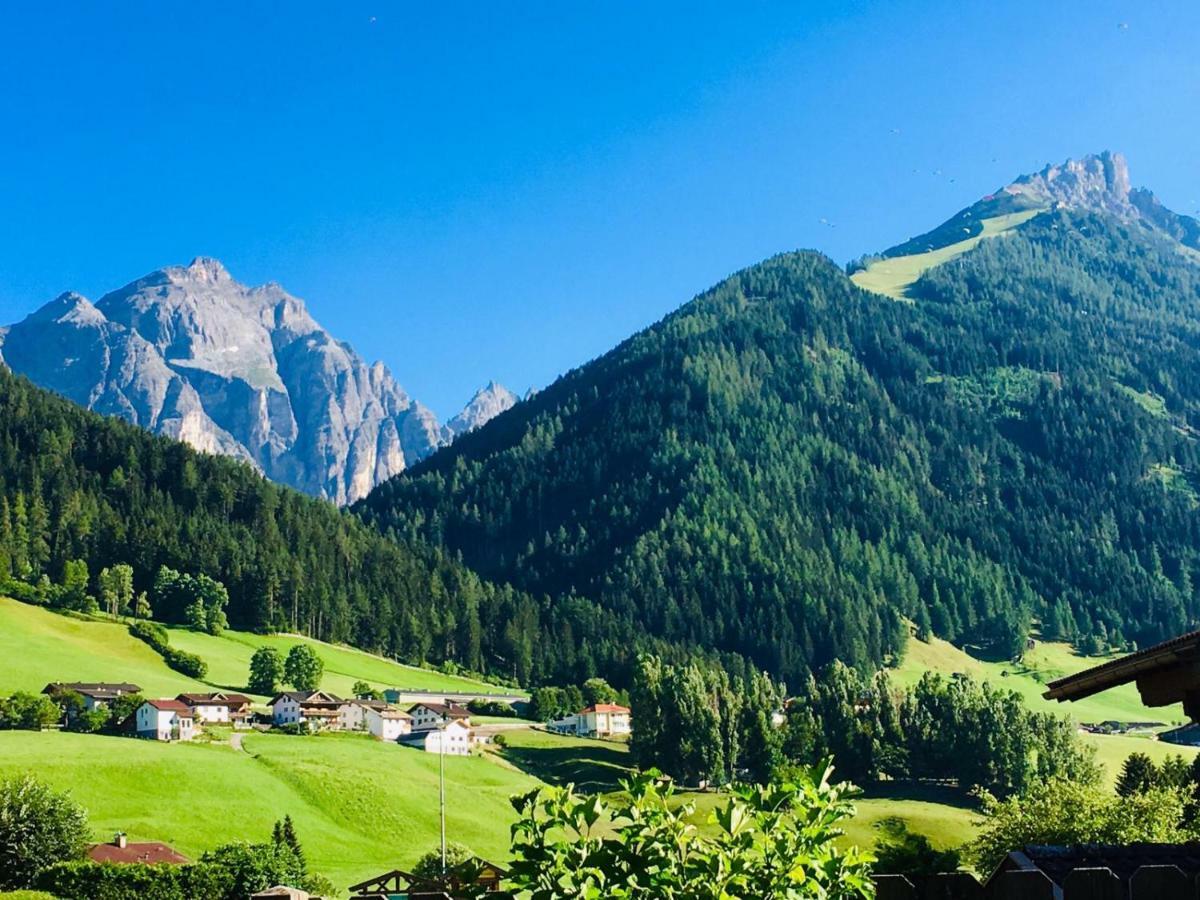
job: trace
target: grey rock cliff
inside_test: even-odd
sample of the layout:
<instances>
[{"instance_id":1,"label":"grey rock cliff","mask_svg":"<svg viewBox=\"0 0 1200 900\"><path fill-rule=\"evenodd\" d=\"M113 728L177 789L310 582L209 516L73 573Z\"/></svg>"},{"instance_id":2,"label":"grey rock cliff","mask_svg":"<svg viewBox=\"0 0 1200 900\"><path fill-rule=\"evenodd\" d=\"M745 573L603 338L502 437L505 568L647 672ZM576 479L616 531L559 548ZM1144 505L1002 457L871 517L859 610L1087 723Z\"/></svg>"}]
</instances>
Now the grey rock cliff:
<instances>
[{"instance_id":1,"label":"grey rock cliff","mask_svg":"<svg viewBox=\"0 0 1200 900\"><path fill-rule=\"evenodd\" d=\"M372 487L432 452L451 436L430 411L408 396L382 364L368 365L348 345L333 338L309 314L303 302L273 283L251 288L239 283L214 259L197 259L191 264L156 271L92 303L77 294L65 293L0 335L4 362L13 370L94 410L117 415L148 429L182 439L201 449L247 460L272 479L344 505L366 495Z\"/></svg>"}]
</instances>

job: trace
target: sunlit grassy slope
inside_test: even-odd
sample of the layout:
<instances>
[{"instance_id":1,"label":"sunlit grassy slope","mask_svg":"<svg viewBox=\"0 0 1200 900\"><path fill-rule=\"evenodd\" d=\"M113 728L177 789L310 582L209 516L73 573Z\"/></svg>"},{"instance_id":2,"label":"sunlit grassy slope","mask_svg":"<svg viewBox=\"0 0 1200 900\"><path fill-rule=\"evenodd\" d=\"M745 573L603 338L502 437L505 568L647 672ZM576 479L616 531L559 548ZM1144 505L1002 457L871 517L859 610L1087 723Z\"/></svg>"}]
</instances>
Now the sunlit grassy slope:
<instances>
[{"instance_id":1,"label":"sunlit grassy slope","mask_svg":"<svg viewBox=\"0 0 1200 900\"><path fill-rule=\"evenodd\" d=\"M273 821L291 814L312 868L332 877L340 887L412 862L438 843L438 757L358 735L296 737L256 734L245 737L245 753L225 745L169 744L116 737L51 733L0 732L0 777L31 771L57 789L66 789L87 809L96 839L109 839L116 830L125 830L132 840L163 840L193 858L220 844L236 840L269 840ZM507 799L537 783L528 776L480 758L446 758L448 835L486 857L502 860L507 857L508 827L515 815Z\"/></svg>"},{"instance_id":2,"label":"sunlit grassy slope","mask_svg":"<svg viewBox=\"0 0 1200 900\"><path fill-rule=\"evenodd\" d=\"M347 647L333 645L298 636L282 635L265 636L230 630L218 637L177 628L170 629L171 644L202 656L209 666L206 683L195 680L170 670L150 647L129 635L124 624L97 618L75 617L0 597L0 693L15 690L39 690L49 681L128 681L140 685L148 695L172 696L180 692L210 690L214 687L244 690L251 656L258 646L272 645L284 653L298 642L311 645L326 664L322 688L349 696L354 682L362 680L377 688L396 687L433 690L493 691L500 690L477 682L405 665Z\"/></svg>"},{"instance_id":3,"label":"sunlit grassy slope","mask_svg":"<svg viewBox=\"0 0 1200 900\"><path fill-rule=\"evenodd\" d=\"M1018 226L1039 214L1043 210L1033 209L988 218L981 221L982 231L974 236L925 253L900 256L877 260L864 269L851 276L851 280L861 288L900 300L908 299L907 289L917 281L926 270L954 259L974 248L984 239L999 235Z\"/></svg>"},{"instance_id":4,"label":"sunlit grassy slope","mask_svg":"<svg viewBox=\"0 0 1200 900\"><path fill-rule=\"evenodd\" d=\"M202 656L208 664L208 680L215 684L239 688L245 684L251 655L259 646L274 646L284 655L294 644L305 643L313 647L325 664L322 688L349 697L353 684L360 679L379 689L394 687L419 690L502 691L477 681L442 674L438 672L405 665L349 647L329 644L296 635L261 635L245 632L228 631L217 637L180 628L171 628L171 644Z\"/></svg>"},{"instance_id":5,"label":"sunlit grassy slope","mask_svg":"<svg viewBox=\"0 0 1200 900\"><path fill-rule=\"evenodd\" d=\"M1059 703L1042 698L1048 682L1104 662L1106 658L1081 657L1067 644L1038 642L1019 664L990 662L978 659L937 637L927 644L914 638L909 641L903 663L891 673L898 685L914 684L924 671L931 670L947 674L961 672L1019 693L1032 709L1045 710L1068 715L1077 722L1130 721L1157 722L1168 724L1183 723L1186 719L1180 705L1151 709L1142 704L1135 685L1126 685L1074 703Z\"/></svg>"}]
</instances>

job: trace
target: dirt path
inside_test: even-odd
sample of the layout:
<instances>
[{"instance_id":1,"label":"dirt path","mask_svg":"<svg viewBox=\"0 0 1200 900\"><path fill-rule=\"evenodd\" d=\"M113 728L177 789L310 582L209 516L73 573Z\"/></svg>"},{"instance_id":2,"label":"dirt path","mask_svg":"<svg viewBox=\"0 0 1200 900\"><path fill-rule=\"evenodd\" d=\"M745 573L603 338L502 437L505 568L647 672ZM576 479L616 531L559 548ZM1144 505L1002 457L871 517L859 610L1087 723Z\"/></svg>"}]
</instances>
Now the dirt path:
<instances>
[{"instance_id":1,"label":"dirt path","mask_svg":"<svg viewBox=\"0 0 1200 900\"><path fill-rule=\"evenodd\" d=\"M230 734L229 741L231 747L234 751L243 752L243 748L242 743L243 735L235 731Z\"/></svg>"}]
</instances>

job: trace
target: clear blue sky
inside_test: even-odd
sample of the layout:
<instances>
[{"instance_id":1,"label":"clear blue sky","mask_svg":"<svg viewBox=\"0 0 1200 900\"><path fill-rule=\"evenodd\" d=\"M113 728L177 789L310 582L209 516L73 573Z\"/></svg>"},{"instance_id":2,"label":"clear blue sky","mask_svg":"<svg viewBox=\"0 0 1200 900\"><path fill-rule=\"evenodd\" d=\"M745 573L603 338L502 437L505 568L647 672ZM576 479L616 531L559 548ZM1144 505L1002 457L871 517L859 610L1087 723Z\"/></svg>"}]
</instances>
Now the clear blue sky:
<instances>
[{"instance_id":1,"label":"clear blue sky","mask_svg":"<svg viewBox=\"0 0 1200 900\"><path fill-rule=\"evenodd\" d=\"M1128 154L1134 179L1185 213L1199 206L1200 4L1193 2L1030 2L658 3L122 2L8 4L0 17L0 322L13 322L66 288L96 297L153 269L203 254L219 257L244 282L275 280L306 300L317 319L369 359L383 359L411 393L447 417L490 377L523 391L595 356L733 270L781 250L816 247L841 262L928 229L980 195L1048 162L1107 148Z\"/></svg>"}]
</instances>

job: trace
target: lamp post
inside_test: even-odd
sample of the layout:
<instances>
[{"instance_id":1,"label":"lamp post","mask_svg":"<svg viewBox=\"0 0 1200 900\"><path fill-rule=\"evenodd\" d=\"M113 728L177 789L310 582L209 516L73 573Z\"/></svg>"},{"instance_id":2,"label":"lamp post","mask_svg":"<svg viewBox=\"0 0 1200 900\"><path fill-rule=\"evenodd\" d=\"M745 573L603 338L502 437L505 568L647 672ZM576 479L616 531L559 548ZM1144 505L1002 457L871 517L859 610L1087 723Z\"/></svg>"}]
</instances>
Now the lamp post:
<instances>
[{"instance_id":1,"label":"lamp post","mask_svg":"<svg viewBox=\"0 0 1200 900\"><path fill-rule=\"evenodd\" d=\"M440 835L441 869L442 882L445 883L447 871L446 818L445 791L445 736L447 724L446 717L443 716L438 726L439 736L439 778L440 808Z\"/></svg>"}]
</instances>

